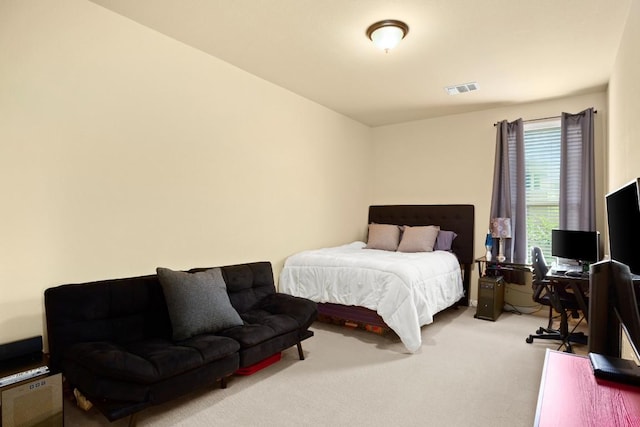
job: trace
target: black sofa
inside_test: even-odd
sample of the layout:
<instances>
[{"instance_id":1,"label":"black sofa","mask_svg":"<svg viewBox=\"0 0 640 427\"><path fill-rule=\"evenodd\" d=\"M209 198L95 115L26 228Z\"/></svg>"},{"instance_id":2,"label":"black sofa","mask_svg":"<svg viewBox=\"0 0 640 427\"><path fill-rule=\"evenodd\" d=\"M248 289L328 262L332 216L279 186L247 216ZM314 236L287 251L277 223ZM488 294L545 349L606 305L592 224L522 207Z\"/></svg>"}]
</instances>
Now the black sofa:
<instances>
[{"instance_id":1,"label":"black sofa","mask_svg":"<svg viewBox=\"0 0 640 427\"><path fill-rule=\"evenodd\" d=\"M133 414L149 406L161 403L202 387L210 387L220 381L221 387L226 387L226 379L240 368L250 367L296 344L300 360L304 359L301 341L314 335L308 328L317 317L317 305L311 301L276 292L271 264L267 261L208 269L200 268L184 272L171 272L189 280L219 270L226 286L226 296L241 319L238 325L176 338L175 317L171 299L164 297L173 288L167 288L164 271L154 275L57 286L44 291L50 368L53 373L62 372L70 388L77 388L111 421Z\"/></svg>"}]
</instances>

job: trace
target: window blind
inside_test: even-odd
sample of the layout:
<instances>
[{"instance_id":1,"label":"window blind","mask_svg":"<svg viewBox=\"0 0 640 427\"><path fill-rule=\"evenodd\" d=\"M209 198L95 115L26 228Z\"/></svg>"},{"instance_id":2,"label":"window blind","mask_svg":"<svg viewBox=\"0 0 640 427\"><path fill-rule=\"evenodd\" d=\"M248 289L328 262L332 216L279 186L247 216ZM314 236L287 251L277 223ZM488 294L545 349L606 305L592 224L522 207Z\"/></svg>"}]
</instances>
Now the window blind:
<instances>
[{"instance_id":1,"label":"window blind","mask_svg":"<svg viewBox=\"0 0 640 427\"><path fill-rule=\"evenodd\" d=\"M525 167L525 182L527 217L527 247L538 246L548 258L551 254L551 229L559 227L560 159L561 130L560 119L537 122L524 123Z\"/></svg>"}]
</instances>

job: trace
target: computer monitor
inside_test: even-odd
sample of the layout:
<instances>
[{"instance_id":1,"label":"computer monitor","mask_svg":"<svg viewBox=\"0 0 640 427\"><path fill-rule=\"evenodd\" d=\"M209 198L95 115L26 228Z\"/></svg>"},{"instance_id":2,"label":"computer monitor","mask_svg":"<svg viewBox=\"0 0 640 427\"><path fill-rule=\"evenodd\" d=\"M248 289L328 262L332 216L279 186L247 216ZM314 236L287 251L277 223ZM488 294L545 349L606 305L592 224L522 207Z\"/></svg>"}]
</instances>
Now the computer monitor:
<instances>
[{"instance_id":1,"label":"computer monitor","mask_svg":"<svg viewBox=\"0 0 640 427\"><path fill-rule=\"evenodd\" d=\"M640 275L640 205L639 200L640 182L640 178L637 179L606 195L606 205L609 241L609 245L610 257L628 266L633 274Z\"/></svg>"},{"instance_id":2,"label":"computer monitor","mask_svg":"<svg viewBox=\"0 0 640 427\"><path fill-rule=\"evenodd\" d=\"M607 260L590 265L589 317L588 322L588 351L612 357L621 357L622 335L626 335L632 350L636 358L640 359L638 352L640 348L640 314L638 308L630 269L624 264L611 260Z\"/></svg>"},{"instance_id":3,"label":"computer monitor","mask_svg":"<svg viewBox=\"0 0 640 427\"><path fill-rule=\"evenodd\" d=\"M600 259L599 254L599 232L595 231L585 231L567 230L553 229L551 233L552 243L551 254L556 257L576 261L590 263L596 262Z\"/></svg>"}]
</instances>

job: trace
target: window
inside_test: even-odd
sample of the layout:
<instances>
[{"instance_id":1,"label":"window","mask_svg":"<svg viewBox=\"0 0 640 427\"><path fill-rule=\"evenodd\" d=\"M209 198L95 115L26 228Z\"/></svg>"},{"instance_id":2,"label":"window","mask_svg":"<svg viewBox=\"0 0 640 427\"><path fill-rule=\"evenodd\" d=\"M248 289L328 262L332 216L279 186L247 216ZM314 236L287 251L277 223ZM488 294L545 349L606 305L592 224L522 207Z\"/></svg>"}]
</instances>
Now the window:
<instances>
[{"instance_id":1,"label":"window","mask_svg":"<svg viewBox=\"0 0 640 427\"><path fill-rule=\"evenodd\" d=\"M561 131L561 124L559 119L548 120L524 123L525 169L525 178L527 229L527 247L537 246L541 248L548 260L551 255L551 229L559 227L560 159Z\"/></svg>"}]
</instances>

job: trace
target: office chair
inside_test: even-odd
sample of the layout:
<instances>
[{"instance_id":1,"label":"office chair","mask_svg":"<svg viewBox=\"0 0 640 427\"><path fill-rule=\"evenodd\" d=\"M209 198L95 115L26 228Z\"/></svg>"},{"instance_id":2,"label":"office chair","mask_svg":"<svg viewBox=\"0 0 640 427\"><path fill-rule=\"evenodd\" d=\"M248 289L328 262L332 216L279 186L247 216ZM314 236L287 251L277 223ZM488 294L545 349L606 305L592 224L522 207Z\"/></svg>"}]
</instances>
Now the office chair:
<instances>
[{"instance_id":1,"label":"office chair","mask_svg":"<svg viewBox=\"0 0 640 427\"><path fill-rule=\"evenodd\" d=\"M558 348L565 346L567 352L572 352L571 343L587 344L587 338L583 332L575 332L575 327L570 333L568 329L568 316L571 313L577 313L579 309L579 305L575 295L561 286L553 285L546 278L549 268L546 263L543 253L539 247L533 247L531 254L533 270L532 286L533 290L533 300L542 305L549 307L548 323L547 327L539 327L535 334L530 334L526 339L526 343L532 343L534 339L557 340L562 342ZM553 329L554 318L553 310L560 314L560 329Z\"/></svg>"}]
</instances>

